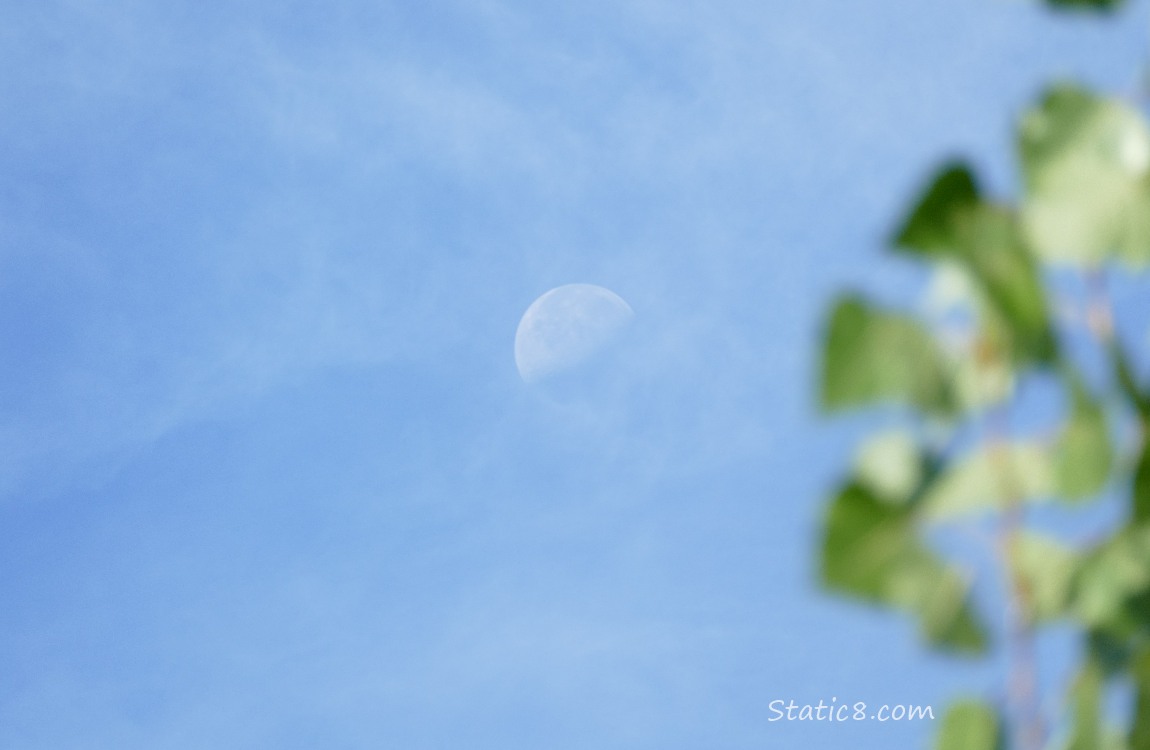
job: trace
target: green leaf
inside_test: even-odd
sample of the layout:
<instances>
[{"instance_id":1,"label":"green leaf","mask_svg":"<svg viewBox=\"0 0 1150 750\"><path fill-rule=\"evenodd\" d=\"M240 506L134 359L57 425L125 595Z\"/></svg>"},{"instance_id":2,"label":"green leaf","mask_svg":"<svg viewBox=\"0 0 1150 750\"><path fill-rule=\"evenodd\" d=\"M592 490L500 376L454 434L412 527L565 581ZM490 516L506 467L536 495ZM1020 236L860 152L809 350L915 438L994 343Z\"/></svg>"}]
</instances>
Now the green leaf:
<instances>
[{"instance_id":1,"label":"green leaf","mask_svg":"<svg viewBox=\"0 0 1150 750\"><path fill-rule=\"evenodd\" d=\"M1136 659L1132 672L1136 693L1133 719L1129 735L1129 747L1138 749L1150 747L1150 651L1145 651Z\"/></svg>"},{"instance_id":2,"label":"green leaf","mask_svg":"<svg viewBox=\"0 0 1150 750\"><path fill-rule=\"evenodd\" d=\"M1073 403L1069 419L1053 448L1053 460L1058 494L1072 500L1092 497L1102 491L1108 482L1113 462L1113 448L1106 416L1101 406L1085 388L1078 378L1074 376L1070 385Z\"/></svg>"},{"instance_id":3,"label":"green leaf","mask_svg":"<svg viewBox=\"0 0 1150 750\"><path fill-rule=\"evenodd\" d=\"M1079 619L1090 627L1121 634L1139 625L1132 618L1128 602L1150 587L1150 528L1130 526L1091 550L1082 557L1072 585L1072 610Z\"/></svg>"},{"instance_id":4,"label":"green leaf","mask_svg":"<svg viewBox=\"0 0 1150 750\"><path fill-rule=\"evenodd\" d=\"M1132 492L1132 514L1135 521L1139 523L1150 521L1150 440L1145 440L1139 460L1134 473Z\"/></svg>"},{"instance_id":5,"label":"green leaf","mask_svg":"<svg viewBox=\"0 0 1150 750\"><path fill-rule=\"evenodd\" d=\"M913 549L909 515L903 510L884 502L867 488L856 482L846 486L831 504L825 527L821 570L823 582L830 587L871 601L904 604L897 580L904 571L917 569L920 555Z\"/></svg>"},{"instance_id":6,"label":"green leaf","mask_svg":"<svg viewBox=\"0 0 1150 750\"><path fill-rule=\"evenodd\" d=\"M938 416L953 413L954 407L945 360L931 334L912 317L879 310L857 296L847 296L840 299L833 310L824 341L821 393L821 403L826 410L836 410L891 401L906 403Z\"/></svg>"},{"instance_id":7,"label":"green leaf","mask_svg":"<svg viewBox=\"0 0 1150 750\"><path fill-rule=\"evenodd\" d=\"M1137 379L1134 368L1123 346L1117 336L1111 336L1105 343L1106 354L1116 376L1117 384L1122 394L1139 415L1144 423L1150 423L1150 395L1144 392Z\"/></svg>"},{"instance_id":8,"label":"green leaf","mask_svg":"<svg viewBox=\"0 0 1150 750\"><path fill-rule=\"evenodd\" d=\"M1013 395L1017 379L1015 371L1006 357L986 356L986 351L1005 347L996 347L991 337L982 335L971 344L966 352L959 352L955 365L955 391L957 400L964 412L973 412L1003 403Z\"/></svg>"},{"instance_id":9,"label":"green leaf","mask_svg":"<svg viewBox=\"0 0 1150 750\"><path fill-rule=\"evenodd\" d=\"M999 316L990 310L970 274L961 264L949 259L937 261L924 302L924 313L938 331L938 338L952 368L955 397L961 412L966 413L980 410L1005 401L1013 392L1016 376L1010 352L1011 334Z\"/></svg>"},{"instance_id":10,"label":"green leaf","mask_svg":"<svg viewBox=\"0 0 1150 750\"><path fill-rule=\"evenodd\" d=\"M1051 620L1064 615L1068 609L1074 578L1078 564L1078 555L1074 550L1054 539L1035 532L1023 531L1015 538L1011 558L1015 574L1019 576L1028 593L1030 614L1037 621Z\"/></svg>"},{"instance_id":11,"label":"green leaf","mask_svg":"<svg viewBox=\"0 0 1150 750\"><path fill-rule=\"evenodd\" d=\"M937 521L948 520L965 515L1004 509L1012 503L1049 497L1054 491L1054 472L1048 451L1038 443L1018 442L978 448L960 459L942 474L932 487L927 490L922 501L922 511L925 517Z\"/></svg>"},{"instance_id":12,"label":"green leaf","mask_svg":"<svg viewBox=\"0 0 1150 750\"><path fill-rule=\"evenodd\" d=\"M1032 360L1046 363L1053 360L1056 348L1047 302L1034 260L1023 242L1020 228L1013 213L1002 207L986 205L980 208L972 217L960 239L962 258L982 287L991 307L1002 317L1014 338L1015 361Z\"/></svg>"},{"instance_id":13,"label":"green leaf","mask_svg":"<svg viewBox=\"0 0 1150 750\"><path fill-rule=\"evenodd\" d=\"M1070 738L1066 750L1101 750L1107 746L1101 714L1101 699L1103 684L1103 672L1100 666L1091 661L1087 661L1071 686L1071 712L1073 721Z\"/></svg>"},{"instance_id":14,"label":"green leaf","mask_svg":"<svg viewBox=\"0 0 1150 750\"><path fill-rule=\"evenodd\" d=\"M1110 11L1119 8L1124 4L1125 0L1046 0L1046 4L1051 7L1058 9L1080 9L1102 11Z\"/></svg>"},{"instance_id":15,"label":"green leaf","mask_svg":"<svg viewBox=\"0 0 1150 750\"><path fill-rule=\"evenodd\" d=\"M952 163L942 168L896 234L893 243L897 250L923 259L955 262L969 274L990 314L1000 319L1010 332L1008 359L1013 362L1050 362L1054 360L1057 348L1045 295L1033 257L1025 243L1016 217L1009 209L983 200L972 172L962 163Z\"/></svg>"},{"instance_id":16,"label":"green leaf","mask_svg":"<svg viewBox=\"0 0 1150 750\"><path fill-rule=\"evenodd\" d=\"M1123 672L1130 664L1133 652L1129 639L1107 630L1089 629L1087 633L1087 657L1099 664L1105 675L1112 676Z\"/></svg>"},{"instance_id":17,"label":"green leaf","mask_svg":"<svg viewBox=\"0 0 1150 750\"><path fill-rule=\"evenodd\" d=\"M825 525L821 555L821 579L827 587L865 600L886 605L918 615L925 638L940 649L962 652L980 652L986 649L986 634L969 605L969 583L954 569L946 565L917 539L910 506L897 506L883 500L857 480L843 488L830 507Z\"/></svg>"},{"instance_id":18,"label":"green leaf","mask_svg":"<svg viewBox=\"0 0 1150 750\"><path fill-rule=\"evenodd\" d=\"M1001 750L1005 749L1004 728L995 710L982 701L969 699L952 704L943 718L936 740L935 750Z\"/></svg>"},{"instance_id":19,"label":"green leaf","mask_svg":"<svg viewBox=\"0 0 1150 750\"><path fill-rule=\"evenodd\" d=\"M1150 129L1138 111L1116 99L1104 99L1071 84L1050 88L1038 106L1025 114L1020 123L1018 141L1025 183L1022 217L1025 230L1037 253L1049 262L1094 268L1113 256L1137 267L1150 263Z\"/></svg>"},{"instance_id":20,"label":"green leaf","mask_svg":"<svg viewBox=\"0 0 1150 750\"><path fill-rule=\"evenodd\" d=\"M917 605L922 631L928 642L944 648L975 653L981 652L986 646L987 636L981 623L977 618L969 602L970 581L953 568L933 569L927 577L928 583Z\"/></svg>"},{"instance_id":21,"label":"green leaf","mask_svg":"<svg viewBox=\"0 0 1150 750\"><path fill-rule=\"evenodd\" d=\"M943 166L936 174L917 205L903 224L894 241L896 247L911 249L928 256L944 257L953 256L961 230L961 225L965 218L977 210L982 202L979 187L972 172L963 162L953 162Z\"/></svg>"}]
</instances>

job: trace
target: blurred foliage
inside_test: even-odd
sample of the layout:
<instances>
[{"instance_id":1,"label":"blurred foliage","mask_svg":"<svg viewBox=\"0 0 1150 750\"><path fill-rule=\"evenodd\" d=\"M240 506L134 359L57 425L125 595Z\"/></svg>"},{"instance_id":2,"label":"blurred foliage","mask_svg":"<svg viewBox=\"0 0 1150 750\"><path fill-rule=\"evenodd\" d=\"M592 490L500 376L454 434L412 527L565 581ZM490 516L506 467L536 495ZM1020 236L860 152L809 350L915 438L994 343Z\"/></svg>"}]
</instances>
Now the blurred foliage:
<instances>
[{"instance_id":1,"label":"blurred foliage","mask_svg":"<svg viewBox=\"0 0 1150 750\"><path fill-rule=\"evenodd\" d=\"M862 441L855 460L829 501L822 528L819 571L823 586L839 594L910 615L930 648L975 657L1014 647L1051 622L1068 624L1082 634L1084 659L1065 696L1065 711L1052 722L1026 715L1017 695L1000 704L968 700L953 704L939 725L938 750L1040 750L1150 750L1150 438L1150 388L1116 334L1101 281L1107 274L1139 272L1150 264L1150 125L1137 105L1062 81L1047 88L1019 118L1016 142L1021 191L1013 200L987 194L970 164L952 159L930 173L891 235L890 252L927 268L935 280L927 309L897 309L855 291L844 294L830 304L823 333L818 401L825 413L883 409L893 421ZM1117 494L1129 499L1126 521L1093 539L1064 540L1029 528L1027 510L1033 503L1089 504ZM947 560L930 542L932 532L956 527L987 541L986 559L999 567L1007 584L1001 613L979 613L971 595L977 566ZM1022 388L1037 379L1060 388L1064 407L1058 427L1028 434L1012 424ZM1080 274L1085 282L1078 315L1055 316L1050 270ZM1120 681L1133 687L1136 699L1128 728L1111 726L1103 707L1107 687ZM1065 342L1070 325L1086 329L1098 352L1089 381ZM1115 10L1121 1L1048 1L1053 9ZM1040 745L1047 722L1059 744Z\"/></svg>"},{"instance_id":2,"label":"blurred foliage","mask_svg":"<svg viewBox=\"0 0 1150 750\"><path fill-rule=\"evenodd\" d=\"M927 412L945 415L954 411L953 396L944 358L931 333L913 317L883 310L858 297L847 296L836 304L826 336L827 344L822 386L822 401L827 408L833 410L885 401L898 401Z\"/></svg>"},{"instance_id":3,"label":"blurred foliage","mask_svg":"<svg viewBox=\"0 0 1150 750\"><path fill-rule=\"evenodd\" d=\"M943 718L935 750L1001 750L1005 747L1001 723L997 714L993 708L977 700L968 700L954 703Z\"/></svg>"},{"instance_id":4,"label":"blurred foliage","mask_svg":"<svg viewBox=\"0 0 1150 750\"><path fill-rule=\"evenodd\" d=\"M1055 356L1055 342L1043 288L1038 277L1037 264L1025 244L1018 221L1011 208L984 200L969 167L963 164L949 164L939 171L896 235L893 246L900 252L928 261L948 260L966 272L976 290L978 305L989 327L1001 335L995 341L997 351L987 351L985 356L1007 353L1019 361L1051 362Z\"/></svg>"},{"instance_id":5,"label":"blurred foliage","mask_svg":"<svg viewBox=\"0 0 1150 750\"><path fill-rule=\"evenodd\" d=\"M1047 4L1052 7L1061 9L1072 8L1103 10L1103 11L1116 9L1124 4L1124 0L1046 0Z\"/></svg>"},{"instance_id":6,"label":"blurred foliage","mask_svg":"<svg viewBox=\"0 0 1150 750\"><path fill-rule=\"evenodd\" d=\"M947 565L918 538L914 524L913 504L894 504L881 498L859 483L851 483L842 489L832 504L827 522L822 557L822 578L830 587L865 600L881 603L916 615L926 639L938 647L954 651L981 652L987 648L986 629L978 620L968 600L969 583L958 569Z\"/></svg>"},{"instance_id":7,"label":"blurred foliage","mask_svg":"<svg viewBox=\"0 0 1150 750\"><path fill-rule=\"evenodd\" d=\"M1103 672L1093 661L1088 661L1074 680L1071 687L1071 712L1074 718L1073 727L1067 750L1094 750L1105 747L1105 730L1101 709L1103 686Z\"/></svg>"},{"instance_id":8,"label":"blurred foliage","mask_svg":"<svg viewBox=\"0 0 1150 750\"><path fill-rule=\"evenodd\" d=\"M1144 651L1133 666L1132 671L1136 688L1136 695L1133 725L1129 737L1129 747L1133 750L1150 747L1150 651Z\"/></svg>"},{"instance_id":9,"label":"blurred foliage","mask_svg":"<svg viewBox=\"0 0 1150 750\"><path fill-rule=\"evenodd\" d=\"M1047 621L1059 618L1068 610L1073 585L1080 561L1078 553L1061 541L1034 531L1024 531L1015 537L1010 551L1013 567L1020 580L1030 593L1031 615L1035 621Z\"/></svg>"},{"instance_id":10,"label":"blurred foliage","mask_svg":"<svg viewBox=\"0 0 1150 750\"><path fill-rule=\"evenodd\" d=\"M1150 182L1145 178L1150 161L1150 129L1136 109L1122 102L1099 97L1079 87L1063 83L1050 89L1039 104L1024 115L1019 126L1018 144L1026 190L1022 210L1024 223L1036 254L1047 262L1093 268L1108 260L1119 259L1137 268L1150 262Z\"/></svg>"},{"instance_id":11,"label":"blurred foliage","mask_svg":"<svg viewBox=\"0 0 1150 750\"><path fill-rule=\"evenodd\" d=\"M1090 498L1103 490L1107 484L1113 465L1113 448L1108 421L1101 405L1076 377L1071 384L1072 410L1062 431L1054 445L1052 455L1055 483L1061 496L1069 500Z\"/></svg>"}]
</instances>

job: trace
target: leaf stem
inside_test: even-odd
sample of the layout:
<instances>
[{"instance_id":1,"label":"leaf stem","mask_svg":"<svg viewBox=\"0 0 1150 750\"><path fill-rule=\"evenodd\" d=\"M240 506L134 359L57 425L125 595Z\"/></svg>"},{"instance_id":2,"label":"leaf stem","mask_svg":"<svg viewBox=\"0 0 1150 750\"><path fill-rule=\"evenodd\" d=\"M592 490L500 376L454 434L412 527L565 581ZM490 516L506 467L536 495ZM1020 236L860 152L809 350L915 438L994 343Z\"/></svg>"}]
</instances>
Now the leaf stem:
<instances>
[{"instance_id":1,"label":"leaf stem","mask_svg":"<svg viewBox=\"0 0 1150 750\"><path fill-rule=\"evenodd\" d=\"M988 415L987 429L991 455L997 457L999 478L1007 490L1004 494L1008 499L1002 513L997 536L998 555L1006 590L1007 647L1007 702L1015 737L1015 746L1021 750L1041 750L1047 737L1038 689L1032 593L1029 583L1020 573L1013 556L1025 521L1025 509L1005 446L1009 432L1008 416L1005 407L999 406Z\"/></svg>"}]
</instances>

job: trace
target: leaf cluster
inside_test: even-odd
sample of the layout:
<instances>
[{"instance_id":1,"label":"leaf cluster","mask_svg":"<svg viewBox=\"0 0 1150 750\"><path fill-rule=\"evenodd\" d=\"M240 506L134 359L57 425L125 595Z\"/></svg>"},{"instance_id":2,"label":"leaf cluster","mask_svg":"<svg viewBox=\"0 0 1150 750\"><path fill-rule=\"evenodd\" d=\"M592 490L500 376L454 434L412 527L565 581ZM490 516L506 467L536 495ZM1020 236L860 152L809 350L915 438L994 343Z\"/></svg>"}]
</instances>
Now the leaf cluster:
<instances>
[{"instance_id":1,"label":"leaf cluster","mask_svg":"<svg viewBox=\"0 0 1150 750\"><path fill-rule=\"evenodd\" d=\"M926 643L938 650L972 656L986 655L995 644L991 628L971 597L973 573L932 550L928 534L939 525L974 524L987 519L1015 519L996 544L1027 628L1061 620L1080 629L1087 645L1082 669L1069 691L1069 749L1150 748L1150 441L1142 436L1150 422L1150 393L1094 298L1087 318L1110 372L1088 383L1068 349L1047 281L1050 269L1069 269L1095 279L1110 267L1138 271L1150 264L1150 125L1134 106L1067 82L1050 86L1017 122L1016 144L1023 191L1013 202L988 195L970 164L955 159L940 166L921 189L890 238L890 253L926 266L935 277L932 307L928 311L895 309L855 291L841 295L830 307L823 332L818 402L827 413L882 408L897 415L898 426L871 435L825 509L819 559L820 580L831 591L913 616ZM1076 546L1025 527L1025 509L1035 503L1084 504L1117 492L1128 496L1128 521L1104 538ZM989 750L1006 747L1005 721L996 707L972 699L954 704L941 723L938 748ZM1015 434L1008 419L1023 383L1044 378L1060 387L1066 407L1059 429L1045 434ZM1099 702L1108 681L1133 680L1138 698L1131 728L1123 733L1105 726ZM1049 5L1103 11L1117 8L1121 0L1050 0ZM1136 426L1137 440L1117 439L1127 425Z\"/></svg>"}]
</instances>

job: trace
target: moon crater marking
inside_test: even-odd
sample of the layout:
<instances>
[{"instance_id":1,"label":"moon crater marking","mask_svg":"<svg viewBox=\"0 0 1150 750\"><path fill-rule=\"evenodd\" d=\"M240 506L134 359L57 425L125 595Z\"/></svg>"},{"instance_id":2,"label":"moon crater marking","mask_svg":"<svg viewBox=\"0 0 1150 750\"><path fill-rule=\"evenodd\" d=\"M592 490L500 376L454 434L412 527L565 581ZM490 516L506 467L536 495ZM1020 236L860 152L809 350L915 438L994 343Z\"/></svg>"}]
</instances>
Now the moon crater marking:
<instances>
[{"instance_id":1,"label":"moon crater marking","mask_svg":"<svg viewBox=\"0 0 1150 750\"><path fill-rule=\"evenodd\" d=\"M543 294L531 304L520 320L515 337L515 361L522 380L530 384L577 369L611 347L634 317L633 309L620 297L606 288L591 284L578 283L559 286Z\"/></svg>"}]
</instances>

